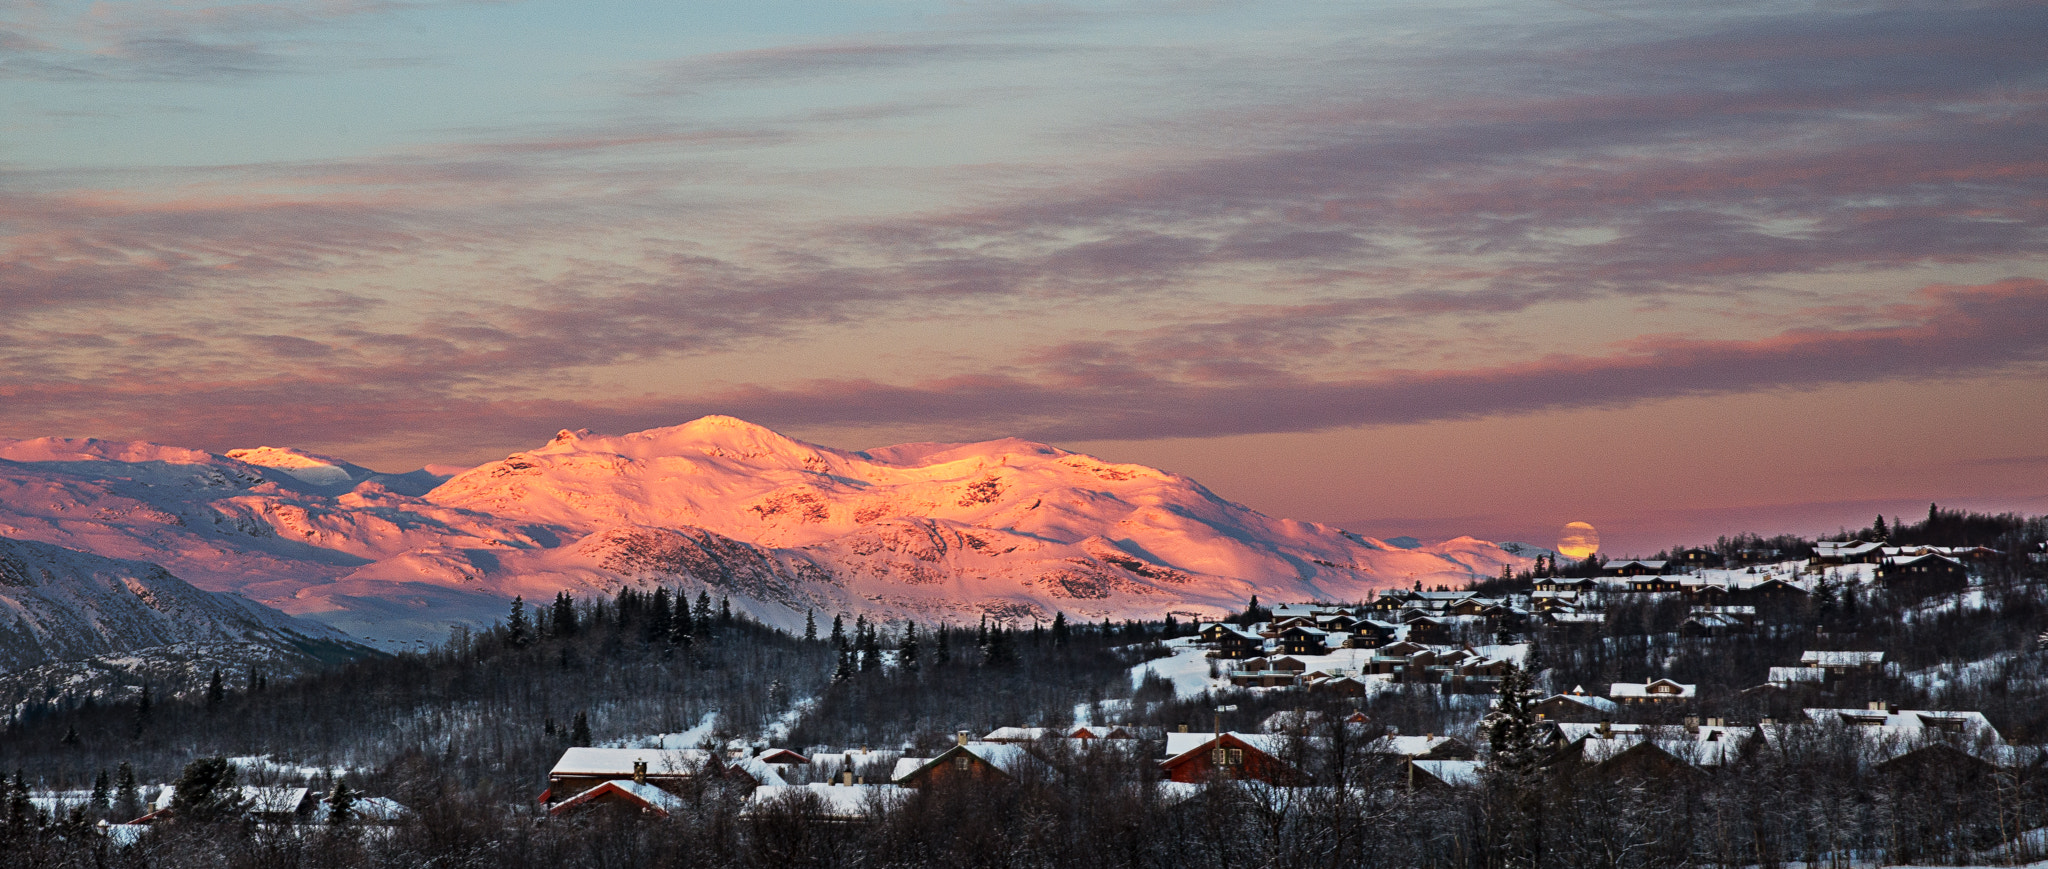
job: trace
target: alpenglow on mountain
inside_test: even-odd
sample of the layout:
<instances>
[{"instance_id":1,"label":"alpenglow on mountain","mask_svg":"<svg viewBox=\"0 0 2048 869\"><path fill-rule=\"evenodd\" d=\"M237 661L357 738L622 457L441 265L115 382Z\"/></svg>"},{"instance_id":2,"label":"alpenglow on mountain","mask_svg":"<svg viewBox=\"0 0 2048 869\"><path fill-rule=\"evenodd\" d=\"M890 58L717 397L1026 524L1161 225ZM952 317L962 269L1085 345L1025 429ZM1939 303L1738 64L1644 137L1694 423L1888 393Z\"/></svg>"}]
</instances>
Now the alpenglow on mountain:
<instances>
[{"instance_id":1,"label":"alpenglow on mountain","mask_svg":"<svg viewBox=\"0 0 2048 869\"><path fill-rule=\"evenodd\" d=\"M1463 584L1528 560L1495 544L1466 537L1428 546L1392 544L1320 524L1277 519L1223 499L1187 477L1012 439L966 444L910 444L855 452L803 443L741 420L713 415L683 425L611 437L564 431L545 445L442 478L423 472L390 476L310 453L266 447L220 455L149 444L57 439L0 442L0 535L161 565L200 588L227 591L385 645L440 639L453 624L485 624L502 617L512 596L543 602L564 589L577 596L614 593L623 583L709 592L772 624L800 627L807 611L938 621L1131 618L1198 617L1233 611L1254 593L1266 600L1355 600L1376 589L1415 582Z\"/></svg>"}]
</instances>

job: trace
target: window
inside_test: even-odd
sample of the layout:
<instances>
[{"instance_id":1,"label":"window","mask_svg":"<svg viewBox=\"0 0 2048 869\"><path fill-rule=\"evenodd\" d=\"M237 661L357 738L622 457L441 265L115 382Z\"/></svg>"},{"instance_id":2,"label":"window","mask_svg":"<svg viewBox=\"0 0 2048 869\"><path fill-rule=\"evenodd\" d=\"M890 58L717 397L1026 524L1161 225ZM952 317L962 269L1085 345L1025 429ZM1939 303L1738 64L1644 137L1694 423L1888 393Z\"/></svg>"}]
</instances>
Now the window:
<instances>
[{"instance_id":1,"label":"window","mask_svg":"<svg viewBox=\"0 0 2048 869\"><path fill-rule=\"evenodd\" d=\"M1211 755L1212 764L1219 765L1228 765L1228 753L1226 749L1220 747L1212 750Z\"/></svg>"},{"instance_id":2,"label":"window","mask_svg":"<svg viewBox=\"0 0 2048 869\"><path fill-rule=\"evenodd\" d=\"M973 762L971 758L963 755L954 758L953 764L956 769L964 772L970 770Z\"/></svg>"},{"instance_id":3,"label":"window","mask_svg":"<svg viewBox=\"0 0 2048 869\"><path fill-rule=\"evenodd\" d=\"M1238 749L1228 749L1228 761L1229 765L1241 765L1243 761L1242 754L1242 750Z\"/></svg>"}]
</instances>

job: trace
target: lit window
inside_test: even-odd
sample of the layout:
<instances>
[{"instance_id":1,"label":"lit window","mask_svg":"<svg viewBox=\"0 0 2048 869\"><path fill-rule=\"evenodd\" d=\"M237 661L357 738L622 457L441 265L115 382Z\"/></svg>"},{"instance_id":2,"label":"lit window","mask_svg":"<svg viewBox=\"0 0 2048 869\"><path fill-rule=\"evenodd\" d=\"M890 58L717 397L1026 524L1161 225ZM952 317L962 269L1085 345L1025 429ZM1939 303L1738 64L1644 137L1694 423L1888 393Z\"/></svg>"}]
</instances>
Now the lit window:
<instances>
[{"instance_id":1,"label":"lit window","mask_svg":"<svg viewBox=\"0 0 2048 869\"><path fill-rule=\"evenodd\" d=\"M954 765L956 769L965 771L971 768L972 764L972 760L965 755L954 758Z\"/></svg>"},{"instance_id":2,"label":"lit window","mask_svg":"<svg viewBox=\"0 0 2048 869\"><path fill-rule=\"evenodd\" d=\"M1228 749L1228 763L1231 765L1238 765L1242 764L1242 751L1239 749Z\"/></svg>"}]
</instances>

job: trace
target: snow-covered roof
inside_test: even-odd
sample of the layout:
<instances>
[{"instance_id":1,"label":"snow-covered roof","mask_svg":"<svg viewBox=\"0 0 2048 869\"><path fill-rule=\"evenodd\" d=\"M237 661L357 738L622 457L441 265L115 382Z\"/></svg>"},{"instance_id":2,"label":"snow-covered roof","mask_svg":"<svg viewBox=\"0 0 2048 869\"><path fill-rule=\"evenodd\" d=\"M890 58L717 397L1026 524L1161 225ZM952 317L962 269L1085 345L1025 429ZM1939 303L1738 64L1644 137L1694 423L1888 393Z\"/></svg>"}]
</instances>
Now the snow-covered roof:
<instances>
[{"instance_id":1,"label":"snow-covered roof","mask_svg":"<svg viewBox=\"0 0 2048 869\"><path fill-rule=\"evenodd\" d=\"M1603 697L1593 696L1582 693L1560 693L1545 698L1538 702L1545 703L1555 700L1561 700L1579 704L1593 710L1605 713L1611 713L1617 711L1620 707L1613 700Z\"/></svg>"},{"instance_id":2,"label":"snow-covered roof","mask_svg":"<svg viewBox=\"0 0 2048 869\"><path fill-rule=\"evenodd\" d=\"M758 785L769 786L783 785L787 783L782 776L781 766L763 760L759 757L748 757L731 762L730 766L744 771L754 778Z\"/></svg>"},{"instance_id":3,"label":"snow-covered roof","mask_svg":"<svg viewBox=\"0 0 2048 869\"><path fill-rule=\"evenodd\" d=\"M1960 566L1961 562L1957 559L1947 555L1935 553L1917 555L1901 555L1887 556L1883 558L1883 564L1890 566L1908 566L1921 563L1938 562L1956 566Z\"/></svg>"},{"instance_id":4,"label":"snow-covered roof","mask_svg":"<svg viewBox=\"0 0 2048 869\"><path fill-rule=\"evenodd\" d=\"M1613 683L1610 687L1609 697L1621 699L1689 699L1696 696L1697 685L1680 683L1667 679L1657 679L1644 684L1626 683Z\"/></svg>"},{"instance_id":5,"label":"snow-covered roof","mask_svg":"<svg viewBox=\"0 0 2048 869\"><path fill-rule=\"evenodd\" d=\"M1418 771L1425 773L1446 784L1456 787L1474 787L1480 783L1480 772L1483 766L1482 762L1473 760L1417 760L1412 762Z\"/></svg>"},{"instance_id":6,"label":"snow-covered roof","mask_svg":"<svg viewBox=\"0 0 2048 869\"><path fill-rule=\"evenodd\" d=\"M664 816L685 805L683 800L651 784L641 783L628 779L616 779L603 782L560 802L550 809L550 814L560 814L610 793L616 793L631 801L636 802Z\"/></svg>"},{"instance_id":7,"label":"snow-covered roof","mask_svg":"<svg viewBox=\"0 0 2048 869\"><path fill-rule=\"evenodd\" d=\"M1558 723L1553 725L1564 743L1580 745L1582 758L1591 763L1604 762L1644 742L1651 742L1676 759L1701 767L1724 765L1737 759L1743 745L1756 736L1756 728L1718 725L1696 727L1622 724L1607 725L1604 733L1601 724Z\"/></svg>"},{"instance_id":8,"label":"snow-covered roof","mask_svg":"<svg viewBox=\"0 0 2048 869\"><path fill-rule=\"evenodd\" d=\"M751 794L744 812L757 811L777 801L800 799L807 795L818 800L817 807L823 817L847 820L867 818L875 807L894 804L905 798L909 792L902 788L880 784L856 785L814 783L794 786L760 786Z\"/></svg>"},{"instance_id":9,"label":"snow-covered roof","mask_svg":"<svg viewBox=\"0 0 2048 869\"><path fill-rule=\"evenodd\" d=\"M1954 733L1969 737L1986 734L1996 737L1998 731L1981 712L1973 711L1887 709L1803 709L1810 721L1823 724L1836 722L1878 729L1882 732L1908 736L1915 736Z\"/></svg>"},{"instance_id":10,"label":"snow-covered roof","mask_svg":"<svg viewBox=\"0 0 2048 869\"><path fill-rule=\"evenodd\" d=\"M567 749L550 771L550 776L613 776L630 777L635 773L635 762L645 762L647 774L651 776L671 776L696 774L710 758L710 752L700 749L641 749L573 747Z\"/></svg>"},{"instance_id":11,"label":"snow-covered roof","mask_svg":"<svg viewBox=\"0 0 2048 869\"><path fill-rule=\"evenodd\" d=\"M908 770L900 760L892 771L892 780L899 782L911 775L942 762L963 752L972 755L992 767L1007 774L1014 775L1033 757L1023 744L972 741L952 747Z\"/></svg>"},{"instance_id":12,"label":"snow-covered roof","mask_svg":"<svg viewBox=\"0 0 2048 869\"><path fill-rule=\"evenodd\" d=\"M984 742L1033 741L1043 738L1050 732L1048 728L1038 727L1017 727L1008 726L997 728L982 738Z\"/></svg>"},{"instance_id":13,"label":"snow-covered roof","mask_svg":"<svg viewBox=\"0 0 2048 869\"><path fill-rule=\"evenodd\" d=\"M914 757L902 757L896 761L890 775L890 782L900 782L908 776L929 762L930 758Z\"/></svg>"},{"instance_id":14,"label":"snow-covered roof","mask_svg":"<svg viewBox=\"0 0 2048 869\"><path fill-rule=\"evenodd\" d=\"M1423 736L1387 736L1384 741L1385 749L1387 753L1408 757L1416 757L1430 753L1444 747L1458 742L1454 737L1433 735Z\"/></svg>"},{"instance_id":15,"label":"snow-covered roof","mask_svg":"<svg viewBox=\"0 0 2048 869\"><path fill-rule=\"evenodd\" d=\"M1882 663L1885 655L1883 651L1804 651L1800 660L1801 666L1818 668L1835 667L1875 666Z\"/></svg>"},{"instance_id":16,"label":"snow-covered roof","mask_svg":"<svg viewBox=\"0 0 2048 869\"><path fill-rule=\"evenodd\" d=\"M1177 733L1167 733L1166 762L1171 762L1189 754L1209 747L1219 736L1213 732ZM1272 756L1279 756L1286 746L1288 737L1274 734L1247 733L1232 731L1225 734L1252 748Z\"/></svg>"}]
</instances>

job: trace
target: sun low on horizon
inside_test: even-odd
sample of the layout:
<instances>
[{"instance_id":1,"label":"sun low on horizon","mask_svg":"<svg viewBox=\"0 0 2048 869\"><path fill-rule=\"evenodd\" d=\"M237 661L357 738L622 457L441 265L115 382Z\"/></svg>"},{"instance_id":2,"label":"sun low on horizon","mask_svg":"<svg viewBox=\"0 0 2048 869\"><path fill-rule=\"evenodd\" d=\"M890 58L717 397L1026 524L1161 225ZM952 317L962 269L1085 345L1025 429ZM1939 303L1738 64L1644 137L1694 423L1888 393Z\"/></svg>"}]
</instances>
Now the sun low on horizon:
<instances>
[{"instance_id":1,"label":"sun low on horizon","mask_svg":"<svg viewBox=\"0 0 2048 869\"><path fill-rule=\"evenodd\" d=\"M1556 547L1556 551L1565 556L1576 559L1583 559L1593 555L1600 551L1600 539L1599 532L1592 524L1582 521L1573 521L1568 523L1561 529Z\"/></svg>"}]
</instances>

